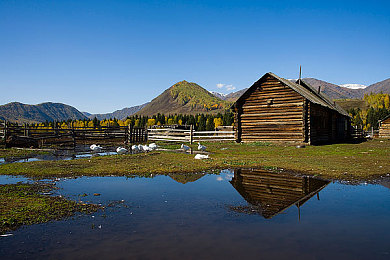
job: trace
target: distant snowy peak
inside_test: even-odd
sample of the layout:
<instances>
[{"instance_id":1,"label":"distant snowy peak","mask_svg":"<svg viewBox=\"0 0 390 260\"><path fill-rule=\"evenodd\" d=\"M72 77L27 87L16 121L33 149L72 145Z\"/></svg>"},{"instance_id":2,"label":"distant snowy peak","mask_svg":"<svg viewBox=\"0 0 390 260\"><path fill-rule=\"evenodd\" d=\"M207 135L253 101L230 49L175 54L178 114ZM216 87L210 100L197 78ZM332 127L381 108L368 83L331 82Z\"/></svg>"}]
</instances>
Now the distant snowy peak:
<instances>
[{"instance_id":1,"label":"distant snowy peak","mask_svg":"<svg viewBox=\"0 0 390 260\"><path fill-rule=\"evenodd\" d=\"M360 84L343 84L339 86L352 89L363 89L367 87L367 86Z\"/></svg>"},{"instance_id":2,"label":"distant snowy peak","mask_svg":"<svg viewBox=\"0 0 390 260\"><path fill-rule=\"evenodd\" d=\"M216 97L217 97L224 100L224 99L228 94L221 93L214 91L209 91L210 93Z\"/></svg>"}]
</instances>

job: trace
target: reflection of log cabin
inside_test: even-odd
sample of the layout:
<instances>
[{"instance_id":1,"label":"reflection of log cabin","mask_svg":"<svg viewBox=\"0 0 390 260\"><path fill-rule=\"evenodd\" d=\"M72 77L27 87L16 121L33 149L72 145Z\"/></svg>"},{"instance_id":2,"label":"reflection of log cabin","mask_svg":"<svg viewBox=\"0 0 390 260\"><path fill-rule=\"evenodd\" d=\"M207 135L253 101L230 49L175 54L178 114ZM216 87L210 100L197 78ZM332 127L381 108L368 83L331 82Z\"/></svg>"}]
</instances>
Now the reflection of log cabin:
<instances>
[{"instance_id":1,"label":"reflection of log cabin","mask_svg":"<svg viewBox=\"0 0 390 260\"><path fill-rule=\"evenodd\" d=\"M383 119L379 121L379 137L382 138L390 138L390 115L389 115Z\"/></svg>"},{"instance_id":2,"label":"reflection of log cabin","mask_svg":"<svg viewBox=\"0 0 390 260\"><path fill-rule=\"evenodd\" d=\"M242 212L254 213L255 212L260 214L266 218L270 218L282 212L291 206L295 204L298 208L315 195L327 185L329 181L322 180L308 177L299 177L284 173L276 173L263 170L239 169L234 171L234 176L231 182L233 186L247 202L253 206L251 207L236 207L232 209L234 210Z\"/></svg>"}]
</instances>

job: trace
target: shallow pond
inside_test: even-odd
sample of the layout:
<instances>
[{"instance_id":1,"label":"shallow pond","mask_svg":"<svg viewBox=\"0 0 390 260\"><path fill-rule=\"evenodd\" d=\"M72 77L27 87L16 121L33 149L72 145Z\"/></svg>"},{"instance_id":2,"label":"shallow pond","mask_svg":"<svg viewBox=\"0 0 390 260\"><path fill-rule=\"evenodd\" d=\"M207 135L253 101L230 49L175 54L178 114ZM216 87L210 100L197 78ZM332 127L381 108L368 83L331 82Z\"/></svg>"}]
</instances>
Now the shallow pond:
<instances>
[{"instance_id":1,"label":"shallow pond","mask_svg":"<svg viewBox=\"0 0 390 260\"><path fill-rule=\"evenodd\" d=\"M61 151L60 149L53 154L43 154L37 155L23 156L0 158L0 164L17 163L23 162L44 161L48 161L69 160L80 159L101 156L113 155L117 155L117 151L116 153L114 148L103 152L91 152L87 148L82 151L78 150Z\"/></svg>"},{"instance_id":2,"label":"shallow pond","mask_svg":"<svg viewBox=\"0 0 390 260\"><path fill-rule=\"evenodd\" d=\"M218 174L178 174L167 176L152 176L148 178L102 177L87 177L57 180L56 185L59 189L54 192L73 199L109 205L105 210L91 215L78 216L71 219L24 227L14 232L12 236L0 238L0 259L152 259L347 259L390 259L390 189L381 184L349 185L305 177L292 176L285 173L273 173L262 170L225 170ZM5 177L0 178L0 183L12 183L23 179Z\"/></svg>"}]
</instances>

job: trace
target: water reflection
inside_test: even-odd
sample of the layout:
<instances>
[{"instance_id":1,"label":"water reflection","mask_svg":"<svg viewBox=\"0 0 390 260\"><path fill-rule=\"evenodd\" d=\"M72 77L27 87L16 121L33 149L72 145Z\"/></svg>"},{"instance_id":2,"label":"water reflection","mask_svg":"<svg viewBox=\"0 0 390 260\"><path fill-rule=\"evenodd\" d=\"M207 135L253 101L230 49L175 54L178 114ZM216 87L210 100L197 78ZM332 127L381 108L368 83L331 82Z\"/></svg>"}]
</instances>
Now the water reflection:
<instances>
[{"instance_id":1,"label":"water reflection","mask_svg":"<svg viewBox=\"0 0 390 260\"><path fill-rule=\"evenodd\" d=\"M230 208L235 211L245 213L254 214L254 213L262 215L264 218L269 219L282 212L288 208L294 205L298 207L298 213L300 219L300 208L304 203L317 194L317 198L319 199L319 191L320 191L329 184L329 181L308 177L304 177L294 176L286 173L278 172L271 172L259 169L236 169L234 172L234 176L230 183L250 205L248 206L231 206Z\"/></svg>"},{"instance_id":2,"label":"water reflection","mask_svg":"<svg viewBox=\"0 0 390 260\"><path fill-rule=\"evenodd\" d=\"M185 184L190 182L194 182L205 176L205 173L190 173L184 174L180 173L176 173L174 174L169 174L168 176L174 180L179 183Z\"/></svg>"}]
</instances>

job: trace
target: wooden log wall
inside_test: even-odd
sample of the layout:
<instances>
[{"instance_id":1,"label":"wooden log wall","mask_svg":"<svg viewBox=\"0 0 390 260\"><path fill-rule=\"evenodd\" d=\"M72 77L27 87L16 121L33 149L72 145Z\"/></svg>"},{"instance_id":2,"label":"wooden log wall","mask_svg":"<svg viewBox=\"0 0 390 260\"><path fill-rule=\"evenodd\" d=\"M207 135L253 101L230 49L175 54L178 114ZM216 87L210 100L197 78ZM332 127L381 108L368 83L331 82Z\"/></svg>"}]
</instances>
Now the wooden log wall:
<instances>
[{"instance_id":1,"label":"wooden log wall","mask_svg":"<svg viewBox=\"0 0 390 260\"><path fill-rule=\"evenodd\" d=\"M276 79L272 77L268 77L263 83L259 83L256 89L243 99L243 103L238 106L236 110L236 128L238 139L245 142L261 141L290 142L304 142L304 98L299 94L290 88L285 86Z\"/></svg>"},{"instance_id":2,"label":"wooden log wall","mask_svg":"<svg viewBox=\"0 0 390 260\"><path fill-rule=\"evenodd\" d=\"M381 122L381 124L379 128L379 137L382 138L390 138L390 118L387 119Z\"/></svg>"},{"instance_id":3,"label":"wooden log wall","mask_svg":"<svg viewBox=\"0 0 390 260\"><path fill-rule=\"evenodd\" d=\"M311 122L310 127L310 143L316 144L319 143L326 143L332 141L332 115L331 110L316 104L310 103L310 118Z\"/></svg>"}]
</instances>

